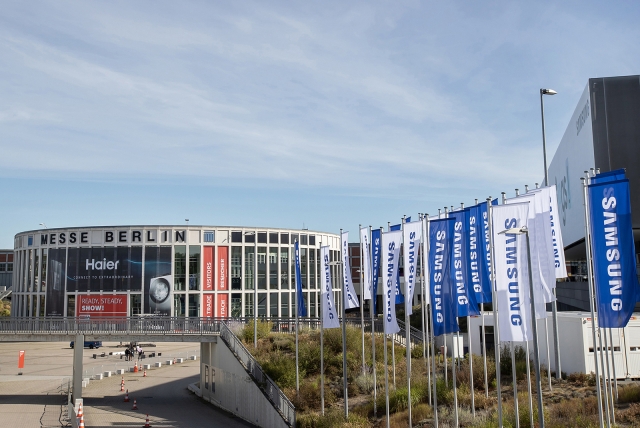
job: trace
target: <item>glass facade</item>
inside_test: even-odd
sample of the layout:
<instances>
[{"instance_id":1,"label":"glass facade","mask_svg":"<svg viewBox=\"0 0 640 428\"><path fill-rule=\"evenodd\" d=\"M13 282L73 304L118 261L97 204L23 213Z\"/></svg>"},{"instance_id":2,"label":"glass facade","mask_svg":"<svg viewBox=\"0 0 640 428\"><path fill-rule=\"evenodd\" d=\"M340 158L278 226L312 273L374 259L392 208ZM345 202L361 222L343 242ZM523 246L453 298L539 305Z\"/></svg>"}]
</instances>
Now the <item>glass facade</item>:
<instances>
[{"instance_id":1,"label":"glass facade","mask_svg":"<svg viewBox=\"0 0 640 428\"><path fill-rule=\"evenodd\" d=\"M295 300L295 262L293 247L296 241L300 243L302 286L309 317L317 317L320 285L320 242L332 246L332 258L339 253L339 240L336 234L311 234L295 231L239 228L235 230L212 227L205 228L144 226L138 228L116 227L101 228L52 229L31 235L31 241L23 234L16 235L16 245L10 259L0 260L1 272L15 271L12 316L79 316L83 314L83 299L115 296L123 302L118 316L136 316L150 314L184 317L220 316L221 312L230 317L288 317L294 316ZM165 278L169 287L161 288ZM220 279L221 266L226 267ZM334 275L334 291L338 283Z\"/></svg>"}]
</instances>

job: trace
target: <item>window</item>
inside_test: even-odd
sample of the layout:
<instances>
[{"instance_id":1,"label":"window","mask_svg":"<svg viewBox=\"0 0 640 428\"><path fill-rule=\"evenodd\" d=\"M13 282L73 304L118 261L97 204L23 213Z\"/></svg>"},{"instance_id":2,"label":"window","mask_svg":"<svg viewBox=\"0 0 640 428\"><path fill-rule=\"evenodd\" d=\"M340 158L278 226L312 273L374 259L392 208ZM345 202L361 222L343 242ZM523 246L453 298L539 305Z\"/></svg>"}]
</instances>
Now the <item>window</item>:
<instances>
[{"instance_id":1,"label":"window","mask_svg":"<svg viewBox=\"0 0 640 428\"><path fill-rule=\"evenodd\" d=\"M314 235L309 235L309 245L314 246L316 245L316 236Z\"/></svg>"},{"instance_id":2,"label":"window","mask_svg":"<svg viewBox=\"0 0 640 428\"><path fill-rule=\"evenodd\" d=\"M205 231L204 234L204 242L215 242L215 235L214 231Z\"/></svg>"},{"instance_id":3,"label":"window","mask_svg":"<svg viewBox=\"0 0 640 428\"><path fill-rule=\"evenodd\" d=\"M205 376L204 385L206 390L209 390L209 366L207 365L205 365Z\"/></svg>"},{"instance_id":4,"label":"window","mask_svg":"<svg viewBox=\"0 0 640 428\"><path fill-rule=\"evenodd\" d=\"M189 307L188 315L189 317L193 317L195 318L199 316L199 299L200 295L198 294L190 294L188 295Z\"/></svg>"},{"instance_id":5,"label":"window","mask_svg":"<svg viewBox=\"0 0 640 428\"><path fill-rule=\"evenodd\" d=\"M266 272L267 266L266 261L267 255L267 251L266 247L258 247L258 257L257 261L258 261L257 265L258 269L257 271L258 285L258 289L267 289L267 279L266 281L267 270Z\"/></svg>"},{"instance_id":6,"label":"window","mask_svg":"<svg viewBox=\"0 0 640 428\"><path fill-rule=\"evenodd\" d=\"M175 246L174 261L174 290L179 291L184 291L186 288L186 246Z\"/></svg>"},{"instance_id":7,"label":"window","mask_svg":"<svg viewBox=\"0 0 640 428\"><path fill-rule=\"evenodd\" d=\"M231 317L242 317L242 294L238 293L233 293L231 296Z\"/></svg>"},{"instance_id":8,"label":"window","mask_svg":"<svg viewBox=\"0 0 640 428\"><path fill-rule=\"evenodd\" d=\"M199 245L190 245L189 248L189 290L200 290L200 260L201 250Z\"/></svg>"},{"instance_id":9,"label":"window","mask_svg":"<svg viewBox=\"0 0 640 428\"><path fill-rule=\"evenodd\" d=\"M289 234L287 233L281 233L280 236L280 240L282 244L289 244Z\"/></svg>"},{"instance_id":10,"label":"window","mask_svg":"<svg viewBox=\"0 0 640 428\"><path fill-rule=\"evenodd\" d=\"M12 272L13 270L13 263L7 263L7 267L6 271L8 272Z\"/></svg>"},{"instance_id":11,"label":"window","mask_svg":"<svg viewBox=\"0 0 640 428\"><path fill-rule=\"evenodd\" d=\"M244 242L247 243L255 243L255 233L253 232L245 232L244 237Z\"/></svg>"},{"instance_id":12,"label":"window","mask_svg":"<svg viewBox=\"0 0 640 428\"><path fill-rule=\"evenodd\" d=\"M242 247L236 246L231 247L230 275L231 281L231 290L241 290L242 263Z\"/></svg>"},{"instance_id":13,"label":"window","mask_svg":"<svg viewBox=\"0 0 640 428\"><path fill-rule=\"evenodd\" d=\"M238 231L232 231L231 234L231 242L236 243L242 243L242 232Z\"/></svg>"},{"instance_id":14,"label":"window","mask_svg":"<svg viewBox=\"0 0 640 428\"><path fill-rule=\"evenodd\" d=\"M278 247L269 247L269 289L278 289Z\"/></svg>"},{"instance_id":15,"label":"window","mask_svg":"<svg viewBox=\"0 0 640 428\"><path fill-rule=\"evenodd\" d=\"M141 295L139 294L131 294L130 297L130 316L135 316L141 314Z\"/></svg>"},{"instance_id":16,"label":"window","mask_svg":"<svg viewBox=\"0 0 640 428\"><path fill-rule=\"evenodd\" d=\"M265 232L259 232L258 235L258 243L267 243L267 233Z\"/></svg>"},{"instance_id":17,"label":"window","mask_svg":"<svg viewBox=\"0 0 640 428\"><path fill-rule=\"evenodd\" d=\"M177 317L184 317L185 315L185 295L183 294L174 294L174 316Z\"/></svg>"},{"instance_id":18,"label":"window","mask_svg":"<svg viewBox=\"0 0 640 428\"><path fill-rule=\"evenodd\" d=\"M7 268L6 264L4 263L0 263L0 272L5 272Z\"/></svg>"},{"instance_id":19,"label":"window","mask_svg":"<svg viewBox=\"0 0 640 428\"><path fill-rule=\"evenodd\" d=\"M300 237L300 241L301 245L308 245L308 236L306 234L302 234Z\"/></svg>"},{"instance_id":20,"label":"window","mask_svg":"<svg viewBox=\"0 0 640 428\"><path fill-rule=\"evenodd\" d=\"M288 264L289 256L289 248L281 248L280 251L280 289L289 289L289 262Z\"/></svg>"},{"instance_id":21,"label":"window","mask_svg":"<svg viewBox=\"0 0 640 428\"><path fill-rule=\"evenodd\" d=\"M245 274L244 276L245 280L245 290L254 290L254 247L245 247L245 259L244 263L245 267Z\"/></svg>"},{"instance_id":22,"label":"window","mask_svg":"<svg viewBox=\"0 0 640 428\"><path fill-rule=\"evenodd\" d=\"M278 233L269 233L269 243L272 244L277 244L278 242Z\"/></svg>"}]
</instances>

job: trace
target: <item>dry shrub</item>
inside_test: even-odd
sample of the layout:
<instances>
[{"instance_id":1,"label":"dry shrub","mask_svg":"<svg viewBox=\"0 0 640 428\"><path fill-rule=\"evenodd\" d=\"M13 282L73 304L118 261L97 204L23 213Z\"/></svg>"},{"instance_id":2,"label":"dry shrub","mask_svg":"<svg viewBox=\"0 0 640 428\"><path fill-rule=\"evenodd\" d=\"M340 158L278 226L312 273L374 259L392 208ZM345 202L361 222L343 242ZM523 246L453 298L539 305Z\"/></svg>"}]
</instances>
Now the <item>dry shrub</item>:
<instances>
[{"instance_id":1,"label":"dry shrub","mask_svg":"<svg viewBox=\"0 0 640 428\"><path fill-rule=\"evenodd\" d=\"M571 373L566 378L568 382L580 386L595 386L596 382L595 374L591 373L590 374L578 373Z\"/></svg>"},{"instance_id":2,"label":"dry shrub","mask_svg":"<svg viewBox=\"0 0 640 428\"><path fill-rule=\"evenodd\" d=\"M636 403L640 402L640 385L630 385L626 386L618 388L618 403Z\"/></svg>"},{"instance_id":3,"label":"dry shrub","mask_svg":"<svg viewBox=\"0 0 640 428\"><path fill-rule=\"evenodd\" d=\"M631 403L628 408L624 409L618 410L616 414L616 422L620 422L629 424L632 426L638 426L640 423L640 403Z\"/></svg>"},{"instance_id":4,"label":"dry shrub","mask_svg":"<svg viewBox=\"0 0 640 428\"><path fill-rule=\"evenodd\" d=\"M473 355L473 377L474 389L479 390L484 390L484 364L482 356ZM467 357L461 364L460 370L455 373L458 380L459 384L465 384L470 385L470 377L469 362ZM488 382L490 386L494 385L493 381L496 377L496 368L494 360L487 358L487 374Z\"/></svg>"},{"instance_id":5,"label":"dry shrub","mask_svg":"<svg viewBox=\"0 0 640 428\"><path fill-rule=\"evenodd\" d=\"M298 411L315 410L319 410L321 407L321 395L319 378L315 379L309 379L303 380L298 394L295 393L295 389L289 389L283 392L289 397L293 397L292 402ZM337 398L331 389L325 384L324 392L325 406L326 407L336 402Z\"/></svg>"},{"instance_id":6,"label":"dry shrub","mask_svg":"<svg viewBox=\"0 0 640 428\"><path fill-rule=\"evenodd\" d=\"M598 412L597 401L595 397L587 397L585 398L578 398L567 400L563 400L556 404L545 409L546 411L547 426L551 428L567 426L569 420L572 426L582 428L598 427Z\"/></svg>"},{"instance_id":7,"label":"dry shrub","mask_svg":"<svg viewBox=\"0 0 640 428\"><path fill-rule=\"evenodd\" d=\"M367 428L371 426L368 420L357 414L350 413L348 418L345 422L343 410L337 408L326 410L324 417L317 412L298 414L296 418L296 427L301 428Z\"/></svg>"}]
</instances>

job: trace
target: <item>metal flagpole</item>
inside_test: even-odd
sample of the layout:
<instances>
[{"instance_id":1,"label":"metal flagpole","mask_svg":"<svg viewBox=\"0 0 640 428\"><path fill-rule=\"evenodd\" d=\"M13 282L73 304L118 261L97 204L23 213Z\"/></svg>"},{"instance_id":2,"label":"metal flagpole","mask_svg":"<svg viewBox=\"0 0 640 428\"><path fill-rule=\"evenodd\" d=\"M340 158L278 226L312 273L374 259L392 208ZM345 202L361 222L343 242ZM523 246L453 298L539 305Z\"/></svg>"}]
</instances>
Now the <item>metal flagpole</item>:
<instances>
[{"instance_id":1,"label":"metal flagpole","mask_svg":"<svg viewBox=\"0 0 640 428\"><path fill-rule=\"evenodd\" d=\"M513 384L514 406L516 428L519 428L520 424L519 423L519 406L517 392L517 383L516 368L515 357L514 342L510 340L510 347L512 367L512 380Z\"/></svg>"},{"instance_id":2,"label":"metal flagpole","mask_svg":"<svg viewBox=\"0 0 640 428\"><path fill-rule=\"evenodd\" d=\"M254 279L254 349L257 349L257 323L258 305L257 288L258 284L257 277L257 232L254 232L254 269L253 273ZM298 356L297 349L296 345L296 357Z\"/></svg>"},{"instance_id":3,"label":"metal flagpole","mask_svg":"<svg viewBox=\"0 0 640 428\"><path fill-rule=\"evenodd\" d=\"M364 319L364 289L365 285L364 280L363 264L364 264L362 243L361 234L361 224L359 224L358 231L359 231L360 249L360 285L361 293L360 304L361 326L362 348L362 373L365 374L365 342Z\"/></svg>"},{"instance_id":4,"label":"metal flagpole","mask_svg":"<svg viewBox=\"0 0 640 428\"><path fill-rule=\"evenodd\" d=\"M426 299L427 295L426 290L427 285L426 281L428 277L427 272L428 268L423 261L428 250L428 230L427 226L428 218L428 214L426 214L421 218L422 224L422 233L423 237L422 244L422 257L420 257L422 280L422 318L423 344L423 357L425 360L427 370L428 382L428 401L431 406L432 404L431 387L431 374L429 356L430 356L429 345L427 341L428 334L427 330L428 326L427 313L427 307L428 303Z\"/></svg>"},{"instance_id":5,"label":"metal flagpole","mask_svg":"<svg viewBox=\"0 0 640 428\"><path fill-rule=\"evenodd\" d=\"M496 306L497 304L497 290L496 279L494 269L494 264L495 256L493 243L492 230L493 227L492 222L491 195L487 200L488 223L489 229L490 251L490 277L492 285L492 308L494 323L494 348L496 369L498 412L498 428L503 428L502 408L501 387L500 356L499 326Z\"/></svg>"},{"instance_id":6,"label":"metal flagpole","mask_svg":"<svg viewBox=\"0 0 640 428\"><path fill-rule=\"evenodd\" d=\"M447 350L448 346L447 341L447 334L443 334L444 344L444 364L445 384L448 389L448 371ZM447 217L447 209L446 207L444 208L445 218ZM443 218L440 215L440 208L439 211L439 218ZM452 363L453 365L453 361L452 359Z\"/></svg>"},{"instance_id":7,"label":"metal flagpole","mask_svg":"<svg viewBox=\"0 0 640 428\"><path fill-rule=\"evenodd\" d=\"M552 379L551 370L550 350L549 341L548 316L545 316L545 333L546 343L547 353L548 375L548 381L549 391L552 391L552 384L551 377ZM545 310L546 312L546 307Z\"/></svg>"},{"instance_id":8,"label":"metal flagpole","mask_svg":"<svg viewBox=\"0 0 640 428\"><path fill-rule=\"evenodd\" d=\"M410 293L408 293L407 282L407 277L405 273L405 335L406 357L407 385L408 403L407 401L408 421L410 428L412 425L412 416L411 393L411 361L410 324L409 312L408 312L406 307L412 305ZM407 251L406 243L402 245L403 253L403 259L404 257L404 251ZM405 216L403 216L402 223L402 230L404 235L404 230ZM405 266L406 270L409 267Z\"/></svg>"},{"instance_id":9,"label":"metal flagpole","mask_svg":"<svg viewBox=\"0 0 640 428\"><path fill-rule=\"evenodd\" d=\"M482 349L484 376L485 395L487 398L489 393L488 390L488 383L487 360L486 351L487 347L486 343L485 324L484 303L481 304L482 330Z\"/></svg>"},{"instance_id":10,"label":"metal flagpole","mask_svg":"<svg viewBox=\"0 0 640 428\"><path fill-rule=\"evenodd\" d=\"M602 370L602 379L604 390L605 408L607 417L606 421L607 427L611 427L611 410L609 406L609 390L607 385L606 372L604 365L603 345L602 338L602 329L600 326L598 329L599 350L600 356L600 362Z\"/></svg>"},{"instance_id":11,"label":"metal flagpole","mask_svg":"<svg viewBox=\"0 0 640 428\"><path fill-rule=\"evenodd\" d=\"M347 375L347 360L346 353L347 355L346 344L346 310L347 298L345 290L345 286L344 275L346 274L345 269L345 260L342 260L341 267L342 265L342 335L343 357L343 383L344 405L345 420L348 418L348 398ZM340 253L342 256L342 229L340 229L341 243L341 249ZM346 255L348 258L348 251Z\"/></svg>"},{"instance_id":12,"label":"metal flagpole","mask_svg":"<svg viewBox=\"0 0 640 428\"><path fill-rule=\"evenodd\" d=\"M374 417L377 417L377 388L376 369L375 346L375 304L377 297L377 293L373 295L373 286L372 289L372 298L370 306L371 320L371 332L372 354L372 363L374 394L373 401ZM370 242L371 240L371 226L369 226L369 230ZM374 275L373 274L373 269L371 269L370 275ZM374 279L372 276L372 285ZM381 234L382 232L382 228L380 228Z\"/></svg>"},{"instance_id":13,"label":"metal flagpole","mask_svg":"<svg viewBox=\"0 0 640 428\"><path fill-rule=\"evenodd\" d=\"M457 390L456 367L456 363L453 359L457 356L455 351L455 347L452 347L452 377L453 389L454 393L455 421L455 427L459 427L459 420L458 405ZM453 340L453 334L452 337Z\"/></svg>"},{"instance_id":14,"label":"metal flagpole","mask_svg":"<svg viewBox=\"0 0 640 428\"><path fill-rule=\"evenodd\" d=\"M296 393L299 394L299 331L299 318L298 314L299 310L299 298L298 293L302 288L302 284L297 284L296 280L296 293L295 330L296 366ZM257 276L257 268L254 272L254 276ZM294 264L295 260L298 256L294 254ZM297 242L296 239L294 242L294 249ZM258 258L257 255L254 251L254 257ZM255 303L257 311L257 299ZM255 289L258 287L254 287L254 295L255 293ZM297 280L297 275L293 275L296 276ZM257 243L257 236L256 241ZM255 321L254 324L255 327Z\"/></svg>"},{"instance_id":15,"label":"metal flagpole","mask_svg":"<svg viewBox=\"0 0 640 428\"><path fill-rule=\"evenodd\" d=\"M384 357L384 361L385 383L385 389L386 411L386 424L387 428L390 428L390 422L389 399L389 388L388 361L387 354L388 356L387 347L387 335L383 327L383 335Z\"/></svg>"},{"instance_id":16,"label":"metal flagpole","mask_svg":"<svg viewBox=\"0 0 640 428\"><path fill-rule=\"evenodd\" d=\"M471 407L472 413L475 419L475 396L474 392L473 373L473 359L472 346L472 342L470 334L470 316L467 316L468 344L469 342L469 359L470 381Z\"/></svg>"},{"instance_id":17,"label":"metal flagpole","mask_svg":"<svg viewBox=\"0 0 640 428\"><path fill-rule=\"evenodd\" d=\"M320 301L320 362L321 384L321 413L324 417L325 411L324 383L324 348L323 344L324 324L323 314L324 310L323 308L324 302ZM321 255L322 258L322 241L320 241ZM333 292L330 289L329 292Z\"/></svg>"},{"instance_id":18,"label":"metal flagpole","mask_svg":"<svg viewBox=\"0 0 640 428\"><path fill-rule=\"evenodd\" d=\"M589 232L589 210L587 194L587 181L583 176L581 180L583 188L583 201L585 216L585 246L587 262L587 272L589 292L589 298L591 317L592 336L594 361L595 365L596 385L597 398L598 402L599 424L600 428L604 428L603 413L602 396L600 384L599 367L597 353L596 331L594 305L594 295L592 275L591 254L591 244Z\"/></svg>"},{"instance_id":19,"label":"metal flagpole","mask_svg":"<svg viewBox=\"0 0 640 428\"><path fill-rule=\"evenodd\" d=\"M438 419L437 396L437 386L436 388L437 381L436 368L435 353L435 349L433 341L434 341L434 324L433 326L431 311L432 313L432 306L430 301L428 308L429 323L431 336L430 337L431 352L432 356L431 360L433 376L433 381L432 385L433 391L432 395L433 399L434 425L435 428L438 428Z\"/></svg>"},{"instance_id":20,"label":"metal flagpole","mask_svg":"<svg viewBox=\"0 0 640 428\"><path fill-rule=\"evenodd\" d=\"M393 385L394 391L396 388L396 376L395 355L395 333L393 333L392 335L391 333L392 353L392 358L393 380ZM398 287L396 285L394 288L394 294L393 303L391 304L395 305L395 295L398 291ZM390 231L390 222L388 222L388 231ZM397 280L397 276L396 279L394 280Z\"/></svg>"},{"instance_id":21,"label":"metal flagpole","mask_svg":"<svg viewBox=\"0 0 640 428\"><path fill-rule=\"evenodd\" d=\"M615 409L613 397L613 391L611 375L608 348L609 348L606 331L606 328L602 330L604 338L604 351L606 362L606 374L608 381L608 392L610 401L610 405L611 417L613 425L615 425Z\"/></svg>"},{"instance_id":22,"label":"metal flagpole","mask_svg":"<svg viewBox=\"0 0 640 428\"><path fill-rule=\"evenodd\" d=\"M611 349L610 347L611 353L612 367L613 375L613 379L615 386L615 396L616 402L618 399L618 385L616 371L615 356L614 351L615 349L613 339L612 330L610 327L609 331L609 335L611 344Z\"/></svg>"},{"instance_id":23,"label":"metal flagpole","mask_svg":"<svg viewBox=\"0 0 640 428\"><path fill-rule=\"evenodd\" d=\"M532 392L531 378L530 369L529 346L528 340L525 341L526 355L526 362L527 378L528 394L529 408L530 426L532 427L534 426L533 415ZM535 317L535 312L532 320L532 324L536 322Z\"/></svg>"}]
</instances>

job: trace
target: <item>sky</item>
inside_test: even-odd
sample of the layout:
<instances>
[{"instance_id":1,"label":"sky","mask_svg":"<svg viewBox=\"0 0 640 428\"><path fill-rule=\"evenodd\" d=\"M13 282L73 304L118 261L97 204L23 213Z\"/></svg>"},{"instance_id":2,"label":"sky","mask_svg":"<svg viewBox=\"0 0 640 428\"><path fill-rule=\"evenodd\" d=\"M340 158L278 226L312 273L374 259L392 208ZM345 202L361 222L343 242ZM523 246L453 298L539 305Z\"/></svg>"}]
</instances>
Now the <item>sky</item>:
<instances>
[{"instance_id":1,"label":"sky","mask_svg":"<svg viewBox=\"0 0 640 428\"><path fill-rule=\"evenodd\" d=\"M247 1L27 2L4 0L0 22L0 248L12 248L15 233L43 228L113 225L193 225L300 228L328 232L351 231L356 242L358 224L380 227L420 213L437 214L438 208L467 204L542 181L544 176L539 88L553 88L559 94L543 98L549 163L589 78L640 74L640 4L636 1L444 1L333 1L311 2Z\"/></svg>"}]
</instances>

